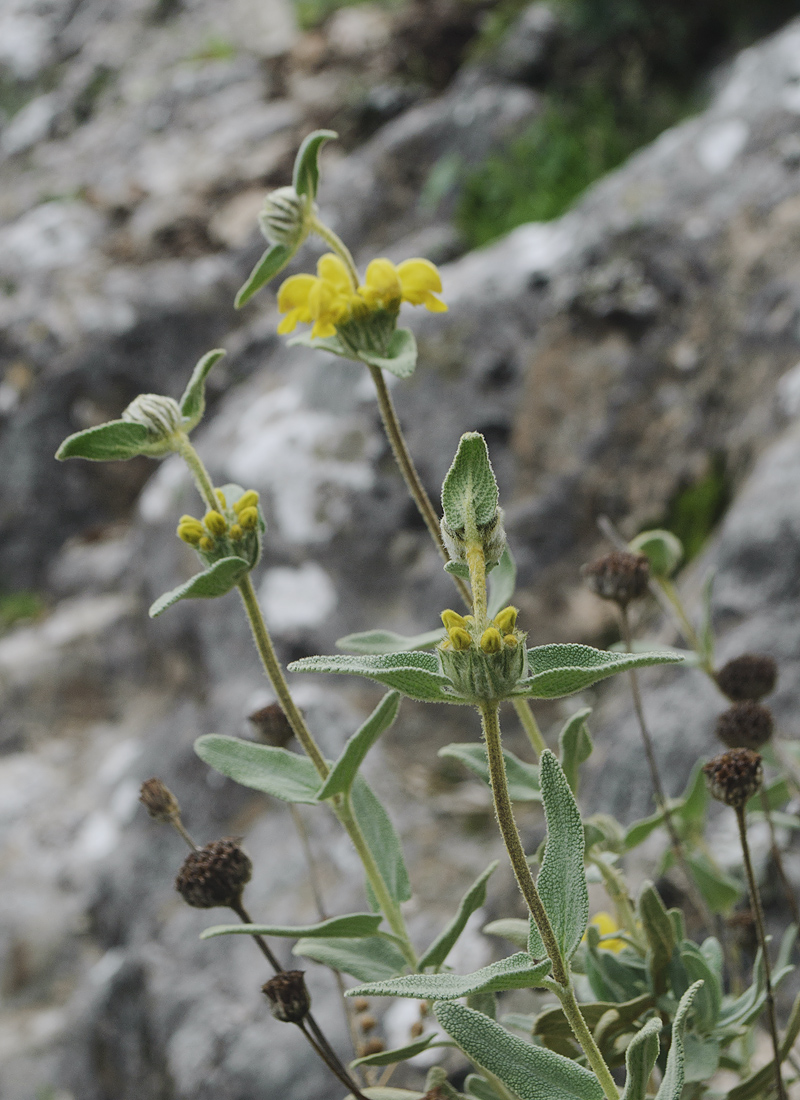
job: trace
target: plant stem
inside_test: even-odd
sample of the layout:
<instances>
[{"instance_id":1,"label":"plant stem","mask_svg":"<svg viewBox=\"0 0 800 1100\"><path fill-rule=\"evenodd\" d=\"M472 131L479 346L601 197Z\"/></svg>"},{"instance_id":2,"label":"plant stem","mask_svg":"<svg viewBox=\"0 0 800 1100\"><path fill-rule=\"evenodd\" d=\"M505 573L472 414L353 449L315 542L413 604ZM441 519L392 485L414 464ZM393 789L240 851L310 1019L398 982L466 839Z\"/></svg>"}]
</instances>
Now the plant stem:
<instances>
[{"instance_id":1,"label":"plant stem","mask_svg":"<svg viewBox=\"0 0 800 1100\"><path fill-rule=\"evenodd\" d=\"M764 965L768 1021L775 1061L775 1079L779 1100L787 1100L781 1072L781 1055L774 999L772 990L771 971L763 911L759 892L752 865L747 837L744 805L735 808L743 857L752 907L755 917L758 938L762 953Z\"/></svg>"},{"instance_id":2,"label":"plant stem","mask_svg":"<svg viewBox=\"0 0 800 1100\"><path fill-rule=\"evenodd\" d=\"M571 987L569 972L532 875L515 821L508 788L503 757L497 704L485 703L480 708L496 816L511 864L520 889L541 936L552 964L557 993L568 1021L608 1099L619 1100L618 1089L583 1017Z\"/></svg>"},{"instance_id":3,"label":"plant stem","mask_svg":"<svg viewBox=\"0 0 800 1100\"><path fill-rule=\"evenodd\" d=\"M176 451L183 459L187 465L195 481L196 486L204 502L210 510L218 510L219 506L214 491L213 484L207 471L197 452L184 432L177 432L174 437Z\"/></svg>"},{"instance_id":4,"label":"plant stem","mask_svg":"<svg viewBox=\"0 0 800 1100\"><path fill-rule=\"evenodd\" d=\"M516 698L512 700L514 709L535 753L540 757L546 746L545 741L529 703L527 699Z\"/></svg>"},{"instance_id":5,"label":"plant stem","mask_svg":"<svg viewBox=\"0 0 800 1100\"><path fill-rule=\"evenodd\" d=\"M352 255L347 247L338 235L315 216L311 216L311 229L315 232L325 241L344 263L352 283L353 291L357 290L359 283L358 273Z\"/></svg>"}]
</instances>

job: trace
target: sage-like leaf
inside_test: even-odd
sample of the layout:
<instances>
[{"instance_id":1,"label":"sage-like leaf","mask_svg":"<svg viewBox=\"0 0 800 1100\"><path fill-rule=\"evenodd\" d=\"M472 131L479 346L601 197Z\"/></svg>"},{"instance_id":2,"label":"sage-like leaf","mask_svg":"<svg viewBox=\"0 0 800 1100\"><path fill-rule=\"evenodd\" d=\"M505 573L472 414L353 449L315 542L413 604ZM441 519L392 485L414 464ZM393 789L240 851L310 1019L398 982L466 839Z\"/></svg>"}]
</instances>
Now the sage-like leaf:
<instances>
[{"instance_id":1,"label":"sage-like leaf","mask_svg":"<svg viewBox=\"0 0 800 1100\"><path fill-rule=\"evenodd\" d=\"M399 692L389 692L382 700L369 717L349 740L318 793L318 799L322 801L338 794L346 794L350 791L360 767L367 753L379 736L391 726L397 716L400 699Z\"/></svg>"},{"instance_id":2,"label":"sage-like leaf","mask_svg":"<svg viewBox=\"0 0 800 1100\"><path fill-rule=\"evenodd\" d=\"M730 1090L724 1096L724 1100L755 1100L762 1097L771 1090L775 1079L775 1063L773 1058L768 1064L760 1069ZM781 1062L787 1058L800 1032L800 994L798 994L793 1005L780 1046Z\"/></svg>"},{"instance_id":3,"label":"sage-like leaf","mask_svg":"<svg viewBox=\"0 0 800 1100\"><path fill-rule=\"evenodd\" d=\"M625 1085L621 1100L646 1100L647 1086L660 1049L659 1035L661 1026L659 1019L655 1018L648 1021L632 1039L626 1051L626 1068L627 1072Z\"/></svg>"},{"instance_id":4,"label":"sage-like leaf","mask_svg":"<svg viewBox=\"0 0 800 1100\"><path fill-rule=\"evenodd\" d=\"M652 529L640 533L629 543L629 547L632 552L642 554L648 558L652 575L664 579L669 578L675 570L683 557L684 551L682 543L672 532L661 529Z\"/></svg>"},{"instance_id":5,"label":"sage-like leaf","mask_svg":"<svg viewBox=\"0 0 800 1100\"><path fill-rule=\"evenodd\" d=\"M383 917L379 914L357 913L330 918L311 925L295 926L238 923L231 925L218 925L207 928L200 935L201 940L223 935L256 935L292 938L354 938L375 936Z\"/></svg>"},{"instance_id":6,"label":"sage-like leaf","mask_svg":"<svg viewBox=\"0 0 800 1100\"><path fill-rule=\"evenodd\" d=\"M604 1100L603 1090L595 1075L572 1060L512 1035L496 1022L462 1005L450 1002L439 1002L434 1005L434 1012L442 1027L477 1065L495 1076L522 1100Z\"/></svg>"},{"instance_id":7,"label":"sage-like leaf","mask_svg":"<svg viewBox=\"0 0 800 1100\"><path fill-rule=\"evenodd\" d=\"M215 349L205 354L197 363L179 403L182 416L188 423L187 428L191 428L201 421L205 408L205 385L208 374L213 367L225 354L224 349Z\"/></svg>"},{"instance_id":8,"label":"sage-like leaf","mask_svg":"<svg viewBox=\"0 0 800 1100\"><path fill-rule=\"evenodd\" d=\"M648 993L626 1002L605 1001L585 1003L581 1005L581 1012L590 1029L594 1032L601 1020L611 1011L615 1012L616 1019L612 1035L624 1033L635 1028L635 1023L644 1013L653 1009L655 1005L655 998ZM556 1005L542 1011L531 1023L527 1030L534 1036L538 1037L549 1047L565 1054L576 1052L574 1034L560 1005Z\"/></svg>"},{"instance_id":9,"label":"sage-like leaf","mask_svg":"<svg viewBox=\"0 0 800 1100\"><path fill-rule=\"evenodd\" d=\"M364 676L396 690L413 699L420 701L455 703L461 701L454 695L449 679L441 673L436 656L431 653L417 651L408 653L397 653L378 655L338 655L305 657L287 666L290 672L332 673Z\"/></svg>"},{"instance_id":10,"label":"sage-like leaf","mask_svg":"<svg viewBox=\"0 0 800 1100\"><path fill-rule=\"evenodd\" d=\"M145 453L149 439L149 434L145 425L123 420L115 420L75 433L67 437L60 446L55 456L59 461L75 457L95 461L125 460Z\"/></svg>"},{"instance_id":11,"label":"sage-like leaf","mask_svg":"<svg viewBox=\"0 0 800 1100\"><path fill-rule=\"evenodd\" d=\"M699 1029L704 1032L710 1032L716 1024L720 1010L722 998L722 989L719 979L698 946L686 940L681 947L681 959L689 982L697 984L699 980L703 983L694 1000L694 1009Z\"/></svg>"},{"instance_id":12,"label":"sage-like leaf","mask_svg":"<svg viewBox=\"0 0 800 1100\"><path fill-rule=\"evenodd\" d=\"M502 918L490 922L481 929L484 934L506 939L519 948L527 950L529 933L529 920L521 918Z\"/></svg>"},{"instance_id":13,"label":"sage-like leaf","mask_svg":"<svg viewBox=\"0 0 800 1100\"><path fill-rule=\"evenodd\" d=\"M400 949L387 938L373 936L365 938L303 938L293 946L293 955L308 958L350 975L360 981L379 981L400 973L406 968L407 963Z\"/></svg>"},{"instance_id":14,"label":"sage-like leaf","mask_svg":"<svg viewBox=\"0 0 800 1100\"><path fill-rule=\"evenodd\" d=\"M421 1092L392 1087L382 1086L361 1088L361 1094L371 1100L425 1100L425 1094ZM352 1093L346 1096L344 1100L354 1100Z\"/></svg>"},{"instance_id":15,"label":"sage-like leaf","mask_svg":"<svg viewBox=\"0 0 800 1100\"><path fill-rule=\"evenodd\" d=\"M684 1046L684 1036L687 1016L695 996L703 983L698 981L687 990L681 998L672 1026L672 1041L663 1078L654 1100L680 1100L685 1078L684 1065L685 1061Z\"/></svg>"},{"instance_id":16,"label":"sage-like leaf","mask_svg":"<svg viewBox=\"0 0 800 1100\"><path fill-rule=\"evenodd\" d=\"M742 887L738 881L726 872L715 866L700 852L686 852L686 860L696 884L712 912L725 914L729 912L741 897Z\"/></svg>"},{"instance_id":17,"label":"sage-like leaf","mask_svg":"<svg viewBox=\"0 0 800 1100\"><path fill-rule=\"evenodd\" d=\"M471 1074L466 1078L463 1086L467 1095L474 1100L508 1100L507 1095L501 1094L494 1084L485 1078L477 1074Z\"/></svg>"},{"instance_id":18,"label":"sage-like leaf","mask_svg":"<svg viewBox=\"0 0 800 1100\"><path fill-rule=\"evenodd\" d=\"M680 663L681 658L665 653L621 654L604 651L580 644L550 644L528 650L530 676L519 682L515 695L539 698L556 698L572 694L621 671L658 665Z\"/></svg>"},{"instance_id":19,"label":"sage-like leaf","mask_svg":"<svg viewBox=\"0 0 800 1100\"><path fill-rule=\"evenodd\" d=\"M471 914L485 903L487 881L498 865L498 861L493 861L475 881L461 900L457 913L419 960L418 967L420 971L432 966L437 969L442 965L464 929Z\"/></svg>"},{"instance_id":20,"label":"sage-like leaf","mask_svg":"<svg viewBox=\"0 0 800 1100\"><path fill-rule=\"evenodd\" d=\"M418 352L415 338L410 329L396 329L390 339L385 356L378 356L362 352L359 357L363 362L389 372L399 378L404 379L409 377L413 374L416 367Z\"/></svg>"},{"instance_id":21,"label":"sage-like leaf","mask_svg":"<svg viewBox=\"0 0 800 1100\"><path fill-rule=\"evenodd\" d=\"M705 1082L714 1076L719 1066L722 1051L720 1041L713 1037L688 1034L684 1040L684 1080L686 1085L695 1082Z\"/></svg>"},{"instance_id":22,"label":"sage-like leaf","mask_svg":"<svg viewBox=\"0 0 800 1100\"><path fill-rule=\"evenodd\" d=\"M442 627L434 630L410 636L401 635L392 631L379 629L347 635L335 641L337 648L359 654L384 654L424 649L437 644L442 641L446 633Z\"/></svg>"},{"instance_id":23,"label":"sage-like leaf","mask_svg":"<svg viewBox=\"0 0 800 1100\"><path fill-rule=\"evenodd\" d=\"M282 270L286 267L294 254L294 249L282 244L273 244L265 250L246 281L237 293L234 304L236 309L241 308L264 286Z\"/></svg>"},{"instance_id":24,"label":"sage-like leaf","mask_svg":"<svg viewBox=\"0 0 800 1100\"><path fill-rule=\"evenodd\" d=\"M540 801L539 767L524 761L508 750L503 749L503 753L510 797L513 801ZM491 788L488 764L485 747L482 743L452 743L441 748L437 755L458 760Z\"/></svg>"},{"instance_id":25,"label":"sage-like leaf","mask_svg":"<svg viewBox=\"0 0 800 1100\"><path fill-rule=\"evenodd\" d=\"M436 1033L431 1033L415 1041L400 1047L382 1051L378 1053L363 1056L350 1062L351 1067L365 1066L383 1066L390 1065L410 1059L425 1050L437 1036Z\"/></svg>"},{"instance_id":26,"label":"sage-like leaf","mask_svg":"<svg viewBox=\"0 0 800 1100\"><path fill-rule=\"evenodd\" d=\"M593 746L591 738L586 725L586 721L592 708L586 707L578 711L567 720L559 735L559 749L561 766L573 793L577 796L578 789L580 764L586 761L592 752Z\"/></svg>"},{"instance_id":27,"label":"sage-like leaf","mask_svg":"<svg viewBox=\"0 0 800 1100\"><path fill-rule=\"evenodd\" d=\"M310 759L277 747L263 745L228 736L209 734L200 737L195 743L195 752L204 762L241 785L289 802L315 804L321 780Z\"/></svg>"},{"instance_id":28,"label":"sage-like leaf","mask_svg":"<svg viewBox=\"0 0 800 1100\"><path fill-rule=\"evenodd\" d=\"M318 156L321 147L326 141L337 138L338 134L331 130L316 130L309 134L303 141L296 155L293 172L293 186L296 193L302 196L308 196L312 200L316 198L319 182Z\"/></svg>"},{"instance_id":29,"label":"sage-like leaf","mask_svg":"<svg viewBox=\"0 0 800 1100\"><path fill-rule=\"evenodd\" d=\"M423 1000L446 1000L457 999L481 992L497 992L505 990L538 987L551 968L549 958L536 964L526 952L520 952L466 975L461 975L447 972L435 974L409 974L376 981L348 990L347 996L381 996L415 998Z\"/></svg>"},{"instance_id":30,"label":"sage-like leaf","mask_svg":"<svg viewBox=\"0 0 800 1100\"><path fill-rule=\"evenodd\" d=\"M471 513L477 526L489 525L494 519L497 511L499 495L497 483L491 465L485 440L478 432L472 432L462 435L456 455L443 483L442 494L442 503L445 521L453 531L463 529L467 523L467 518Z\"/></svg>"},{"instance_id":31,"label":"sage-like leaf","mask_svg":"<svg viewBox=\"0 0 800 1100\"><path fill-rule=\"evenodd\" d=\"M512 555L507 544L498 564L491 572L488 581L488 590L487 613L491 619L512 601L516 585L517 569Z\"/></svg>"},{"instance_id":32,"label":"sage-like leaf","mask_svg":"<svg viewBox=\"0 0 800 1100\"><path fill-rule=\"evenodd\" d=\"M202 572L163 595L153 603L149 610L150 617L155 618L180 600L192 598L215 598L227 594L250 570L250 564L242 558L231 556L219 560Z\"/></svg>"},{"instance_id":33,"label":"sage-like leaf","mask_svg":"<svg viewBox=\"0 0 800 1100\"><path fill-rule=\"evenodd\" d=\"M645 881L641 891L638 905L640 918L648 945L647 964L654 992L660 994L666 991L666 976L676 943L672 924L662 900L652 884Z\"/></svg>"},{"instance_id":34,"label":"sage-like leaf","mask_svg":"<svg viewBox=\"0 0 800 1100\"><path fill-rule=\"evenodd\" d=\"M351 793L352 808L368 846L375 859L387 888L394 899L400 903L411 898L411 887L399 839L392 823L382 804L362 776L358 776L352 786Z\"/></svg>"}]
</instances>

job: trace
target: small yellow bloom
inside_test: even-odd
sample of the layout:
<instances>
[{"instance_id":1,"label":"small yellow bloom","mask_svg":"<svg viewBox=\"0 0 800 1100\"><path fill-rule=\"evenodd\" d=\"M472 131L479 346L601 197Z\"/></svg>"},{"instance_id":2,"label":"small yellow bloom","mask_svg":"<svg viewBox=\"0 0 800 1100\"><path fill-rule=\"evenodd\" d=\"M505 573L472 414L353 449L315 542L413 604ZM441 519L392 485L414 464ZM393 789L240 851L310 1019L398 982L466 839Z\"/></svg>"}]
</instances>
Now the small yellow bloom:
<instances>
[{"instance_id":1,"label":"small yellow bloom","mask_svg":"<svg viewBox=\"0 0 800 1100\"><path fill-rule=\"evenodd\" d=\"M402 300L414 305L425 305L431 312L443 312L447 310L447 305L434 295L442 291L441 277L435 266L429 260L417 258L404 261L396 267L392 262L384 258L379 258L372 261L367 267L364 284L359 287L359 295L372 308L398 309Z\"/></svg>"},{"instance_id":2,"label":"small yellow bloom","mask_svg":"<svg viewBox=\"0 0 800 1100\"><path fill-rule=\"evenodd\" d=\"M280 312L288 314L281 321L278 327L278 334L287 334L294 330L298 322L309 323L312 319L308 304L310 290L317 281L314 276L306 274L299 274L290 277L279 287L278 298L278 307Z\"/></svg>"},{"instance_id":3,"label":"small yellow bloom","mask_svg":"<svg viewBox=\"0 0 800 1100\"><path fill-rule=\"evenodd\" d=\"M601 911L593 916L589 924L596 926L602 937L621 930L614 919L609 913ZM601 942L600 946L604 949L614 952L619 952L626 945L623 940L614 938Z\"/></svg>"},{"instance_id":4,"label":"small yellow bloom","mask_svg":"<svg viewBox=\"0 0 800 1100\"><path fill-rule=\"evenodd\" d=\"M293 331L298 322L309 323L313 321L312 337L325 337L335 335L336 323L344 318L348 313L355 294L347 269L341 259L332 253L327 253L320 258L317 265L317 276L303 274L292 276L281 285L278 294L278 307L280 312L286 314L278 326L279 334L285 334Z\"/></svg>"}]
</instances>

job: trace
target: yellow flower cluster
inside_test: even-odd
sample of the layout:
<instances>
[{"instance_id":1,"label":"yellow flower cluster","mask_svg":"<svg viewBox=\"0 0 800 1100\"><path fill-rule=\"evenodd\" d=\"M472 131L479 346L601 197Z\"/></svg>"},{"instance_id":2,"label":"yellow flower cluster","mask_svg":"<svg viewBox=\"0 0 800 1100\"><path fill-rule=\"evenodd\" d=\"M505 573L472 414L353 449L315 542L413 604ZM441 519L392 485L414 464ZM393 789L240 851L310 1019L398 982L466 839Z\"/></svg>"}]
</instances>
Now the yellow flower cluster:
<instances>
[{"instance_id":1,"label":"yellow flower cluster","mask_svg":"<svg viewBox=\"0 0 800 1100\"><path fill-rule=\"evenodd\" d=\"M595 914L589 923L596 927L602 937L609 936L613 933L620 931L619 926L611 915L604 910ZM622 950L625 945L625 941L617 938L602 939L600 946L605 949L616 953Z\"/></svg>"},{"instance_id":2,"label":"yellow flower cluster","mask_svg":"<svg viewBox=\"0 0 800 1100\"><path fill-rule=\"evenodd\" d=\"M277 327L280 334L292 333L298 323L313 323L311 337L322 338L336 335L337 325L377 310L398 311L402 301L415 305L423 305L432 312L445 312L448 306L436 296L442 289L441 278L434 264L424 259L409 259L396 266L386 258L374 259L367 267L364 283L355 288L343 260L333 253L327 253L320 258L317 265L317 275L299 274L286 279L278 291L278 308L285 316Z\"/></svg>"},{"instance_id":3,"label":"yellow flower cluster","mask_svg":"<svg viewBox=\"0 0 800 1100\"><path fill-rule=\"evenodd\" d=\"M511 605L498 612L491 624L482 632L479 642L481 650L486 654L499 653L505 646L513 650L519 642L516 630L517 609ZM451 610L446 610L440 615L447 632L447 637L441 644L441 648L451 648L457 651L468 650L472 644L471 630L475 619L470 615L462 616Z\"/></svg>"},{"instance_id":4,"label":"yellow flower cluster","mask_svg":"<svg viewBox=\"0 0 800 1100\"><path fill-rule=\"evenodd\" d=\"M259 494L250 489L234 504L232 509L236 522L229 522L221 511L212 509L207 512L201 521L190 515L183 515L178 523L177 534L180 539L206 553L212 552L216 546L216 541L226 536L233 544L242 540L247 532L255 531L258 525L258 506ZM221 509L226 511L227 505L225 499L220 490L215 491Z\"/></svg>"}]
</instances>

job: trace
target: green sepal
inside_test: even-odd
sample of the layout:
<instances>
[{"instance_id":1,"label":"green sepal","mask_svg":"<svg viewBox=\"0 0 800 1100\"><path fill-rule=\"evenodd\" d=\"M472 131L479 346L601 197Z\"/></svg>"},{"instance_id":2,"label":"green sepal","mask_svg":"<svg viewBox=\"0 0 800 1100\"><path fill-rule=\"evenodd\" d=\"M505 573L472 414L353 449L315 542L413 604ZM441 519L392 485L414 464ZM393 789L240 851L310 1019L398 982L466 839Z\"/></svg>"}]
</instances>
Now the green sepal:
<instances>
[{"instance_id":1,"label":"green sepal","mask_svg":"<svg viewBox=\"0 0 800 1100\"><path fill-rule=\"evenodd\" d=\"M672 1041L663 1078L654 1100L680 1100L685 1078L684 1066L685 1062L684 1039L686 1020L694 998L703 983L698 980L682 996L672 1024Z\"/></svg>"},{"instance_id":2,"label":"green sepal","mask_svg":"<svg viewBox=\"0 0 800 1100\"><path fill-rule=\"evenodd\" d=\"M476 1064L496 1077L521 1100L604 1100L603 1090L595 1075L572 1060L514 1036L493 1020L462 1005L450 1002L439 1002L434 1005L435 1015L444 1029Z\"/></svg>"},{"instance_id":3,"label":"green sepal","mask_svg":"<svg viewBox=\"0 0 800 1100\"><path fill-rule=\"evenodd\" d=\"M362 351L359 356L360 360L370 365L386 371L401 379L405 379L412 376L416 367L418 352L416 341L412 330L397 328L391 336L385 356L378 356Z\"/></svg>"},{"instance_id":4,"label":"green sepal","mask_svg":"<svg viewBox=\"0 0 800 1100\"><path fill-rule=\"evenodd\" d=\"M471 914L485 903L487 881L498 865L498 861L493 861L471 886L460 902L458 910L453 918L423 954L418 963L418 969L422 971L429 967L434 967L437 971L444 962L463 931Z\"/></svg>"},{"instance_id":5,"label":"green sepal","mask_svg":"<svg viewBox=\"0 0 800 1100\"><path fill-rule=\"evenodd\" d=\"M561 766L573 793L577 796L579 779L579 768L590 756L593 748L593 744L586 723L587 719L593 708L587 707L578 711L568 719L560 732L558 741Z\"/></svg>"},{"instance_id":6,"label":"green sepal","mask_svg":"<svg viewBox=\"0 0 800 1100\"><path fill-rule=\"evenodd\" d=\"M510 604L513 598L516 585L517 570L515 562L508 546L506 544L499 562L491 569L487 568L487 572L490 576L488 582L488 590L487 613L489 618L493 619L497 613Z\"/></svg>"},{"instance_id":7,"label":"green sepal","mask_svg":"<svg viewBox=\"0 0 800 1100\"><path fill-rule=\"evenodd\" d=\"M292 949L294 955L308 958L350 975L360 982L380 981L401 973L407 966L406 960L399 948L388 938L373 936L365 938L305 938L298 941Z\"/></svg>"},{"instance_id":8,"label":"green sepal","mask_svg":"<svg viewBox=\"0 0 800 1100\"><path fill-rule=\"evenodd\" d=\"M367 753L379 736L389 728L395 720L399 709L400 697L399 692L389 692L381 701L369 717L347 742L340 756L332 768L317 796L320 801L333 797L338 794L348 794L354 782L360 767Z\"/></svg>"},{"instance_id":9,"label":"green sepal","mask_svg":"<svg viewBox=\"0 0 800 1100\"><path fill-rule=\"evenodd\" d=\"M186 431L192 430L201 420L205 410L205 385L207 376L215 364L226 354L224 349L215 349L205 354L197 363L179 403L181 414L184 419L184 426Z\"/></svg>"},{"instance_id":10,"label":"green sepal","mask_svg":"<svg viewBox=\"0 0 800 1100\"><path fill-rule=\"evenodd\" d=\"M240 557L226 557L217 561L207 569L191 578L183 584L166 593L153 603L149 610L150 617L155 618L180 600L194 598L214 598L227 594L249 572L251 565Z\"/></svg>"},{"instance_id":11,"label":"green sepal","mask_svg":"<svg viewBox=\"0 0 800 1100\"><path fill-rule=\"evenodd\" d=\"M234 303L236 309L241 308L267 283L286 267L296 250L282 244L273 244L265 250L246 281L237 293Z\"/></svg>"},{"instance_id":12,"label":"green sepal","mask_svg":"<svg viewBox=\"0 0 800 1100\"><path fill-rule=\"evenodd\" d=\"M444 564L444 571L451 575L456 576L462 579L469 581L470 578L468 565L464 562L452 560ZM487 567L487 573L489 571Z\"/></svg>"},{"instance_id":13,"label":"green sepal","mask_svg":"<svg viewBox=\"0 0 800 1100\"><path fill-rule=\"evenodd\" d=\"M126 460L147 453L147 448L150 437L147 428L142 424L119 419L72 434L63 441L55 455L58 461L76 457L94 461Z\"/></svg>"},{"instance_id":14,"label":"green sepal","mask_svg":"<svg viewBox=\"0 0 800 1100\"><path fill-rule=\"evenodd\" d=\"M410 900L412 891L399 837L383 805L362 776L357 776L350 793L352 808L367 844L377 864L387 889L397 903Z\"/></svg>"},{"instance_id":15,"label":"green sepal","mask_svg":"<svg viewBox=\"0 0 800 1100\"><path fill-rule=\"evenodd\" d=\"M433 974L408 974L384 980L372 981L347 991L347 996L380 996L413 998L425 1000L454 1000L481 992L497 992L505 990L540 987L542 979L546 977L550 969L550 959L535 963L526 952L520 952L466 975L461 975L448 972Z\"/></svg>"},{"instance_id":16,"label":"green sepal","mask_svg":"<svg viewBox=\"0 0 800 1100\"><path fill-rule=\"evenodd\" d=\"M392 631L379 629L347 635L335 641L337 648L355 653L372 654L383 654L424 649L435 645L442 641L446 634L442 627L434 630L411 636L400 635Z\"/></svg>"},{"instance_id":17,"label":"green sepal","mask_svg":"<svg viewBox=\"0 0 800 1100\"><path fill-rule=\"evenodd\" d=\"M456 455L443 483L442 492L442 505L446 524L454 531L465 530L469 517L479 528L494 522L498 507L499 491L489 458L487 446L484 438L480 433L471 432L462 435Z\"/></svg>"},{"instance_id":18,"label":"green sepal","mask_svg":"<svg viewBox=\"0 0 800 1100\"><path fill-rule=\"evenodd\" d=\"M412 651L398 654L311 656L294 662L288 666L289 671L300 672L333 673L365 676L418 701L455 703L461 701L453 692L449 679L441 673L439 663L435 655L427 652Z\"/></svg>"},{"instance_id":19,"label":"green sepal","mask_svg":"<svg viewBox=\"0 0 800 1100\"><path fill-rule=\"evenodd\" d=\"M360 1066L381 1066L392 1065L410 1059L429 1047L432 1041L437 1038L436 1033L431 1033L415 1041L400 1047L357 1058L350 1062L350 1066L354 1068ZM437 1042L437 1046L443 1044Z\"/></svg>"},{"instance_id":20,"label":"green sepal","mask_svg":"<svg viewBox=\"0 0 800 1100\"><path fill-rule=\"evenodd\" d=\"M541 801L541 794L539 776L539 767L522 760L510 751L503 749L503 754L510 798L514 801L526 802ZM488 762L484 743L452 743L439 749L437 756L456 759L491 788Z\"/></svg>"},{"instance_id":21,"label":"green sepal","mask_svg":"<svg viewBox=\"0 0 800 1100\"><path fill-rule=\"evenodd\" d=\"M660 578L669 578L678 566L684 555L684 550L681 541L671 531L660 529L654 529L641 532L628 544L631 551L643 555L648 558L653 575Z\"/></svg>"},{"instance_id":22,"label":"green sepal","mask_svg":"<svg viewBox=\"0 0 800 1100\"><path fill-rule=\"evenodd\" d=\"M296 193L301 196L308 196L312 201L316 198L319 181L318 157L320 148L326 141L338 138L338 133L331 130L315 130L304 139L296 155L294 164L292 184Z\"/></svg>"},{"instance_id":23,"label":"green sepal","mask_svg":"<svg viewBox=\"0 0 800 1100\"><path fill-rule=\"evenodd\" d=\"M550 644L536 647L527 651L531 675L520 681L512 695L537 698L556 698L572 694L621 671L664 664L680 664L681 658L674 655L654 652L641 654L618 654L579 644Z\"/></svg>"},{"instance_id":24,"label":"green sepal","mask_svg":"<svg viewBox=\"0 0 800 1100\"><path fill-rule=\"evenodd\" d=\"M648 1021L632 1039L626 1051L626 1080L621 1100L646 1100L647 1086L661 1047L659 1037L661 1026L659 1019L655 1018Z\"/></svg>"},{"instance_id":25,"label":"green sepal","mask_svg":"<svg viewBox=\"0 0 800 1100\"><path fill-rule=\"evenodd\" d=\"M316 804L321 779L310 759L282 748L259 744L241 739L222 735L208 734L197 739L194 746L196 754L208 765L241 785L289 802Z\"/></svg>"},{"instance_id":26,"label":"green sepal","mask_svg":"<svg viewBox=\"0 0 800 1100\"><path fill-rule=\"evenodd\" d=\"M203 940L223 935L256 935L292 938L353 938L370 937L378 934L378 929L383 917L379 914L356 913L329 918L315 924L297 927L278 925L254 924L216 925L205 929L199 936Z\"/></svg>"}]
</instances>

